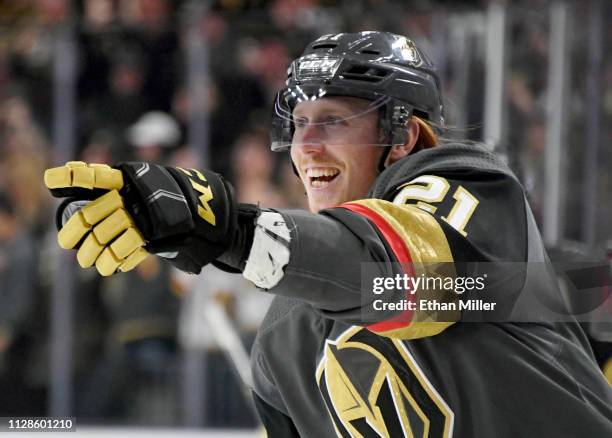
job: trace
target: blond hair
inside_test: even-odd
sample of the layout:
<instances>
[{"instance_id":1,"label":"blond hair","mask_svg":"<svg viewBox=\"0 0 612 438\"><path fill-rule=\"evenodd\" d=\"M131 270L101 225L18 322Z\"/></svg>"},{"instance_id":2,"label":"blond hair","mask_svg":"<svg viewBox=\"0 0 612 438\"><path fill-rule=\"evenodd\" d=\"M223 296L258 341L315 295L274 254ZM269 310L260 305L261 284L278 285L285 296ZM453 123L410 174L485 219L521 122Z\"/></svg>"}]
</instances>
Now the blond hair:
<instances>
[{"instance_id":1,"label":"blond hair","mask_svg":"<svg viewBox=\"0 0 612 438\"><path fill-rule=\"evenodd\" d=\"M424 120L419 117L413 115L412 118L419 126L419 136L413 150L413 153L423 149L426 149L434 147L438 145L439 141L438 135L436 134L431 125Z\"/></svg>"}]
</instances>

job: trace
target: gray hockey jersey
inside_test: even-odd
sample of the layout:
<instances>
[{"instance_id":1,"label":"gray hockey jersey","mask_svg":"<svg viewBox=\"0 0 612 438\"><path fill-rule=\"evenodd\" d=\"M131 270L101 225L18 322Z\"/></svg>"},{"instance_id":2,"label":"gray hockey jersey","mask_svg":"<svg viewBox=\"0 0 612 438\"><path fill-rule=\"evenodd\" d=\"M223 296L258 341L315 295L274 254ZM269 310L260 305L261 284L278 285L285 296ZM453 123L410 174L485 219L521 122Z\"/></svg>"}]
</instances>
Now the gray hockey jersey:
<instances>
[{"instance_id":1,"label":"gray hockey jersey","mask_svg":"<svg viewBox=\"0 0 612 438\"><path fill-rule=\"evenodd\" d=\"M384 266L397 264L487 262L546 263L547 257L521 185L509 169L487 150L478 146L448 144L406 157L385 170L375 181L368 199L351 202L317 214L279 210L291 231L290 259L280 283L269 291L276 295L255 342L252 352L255 397L269 436L337 437L612 437L612 391L594 361L586 338L576 321L554 321L541 314L519 321L501 319L471 323L458 311L437 320L428 312L392 312L379 319L371 319L374 295L365 297L362 282L363 262ZM517 297L535 287L550 300L558 300L554 278L540 275L536 280L526 268L497 293L511 298L500 304L504 317L513 313Z\"/></svg>"}]
</instances>

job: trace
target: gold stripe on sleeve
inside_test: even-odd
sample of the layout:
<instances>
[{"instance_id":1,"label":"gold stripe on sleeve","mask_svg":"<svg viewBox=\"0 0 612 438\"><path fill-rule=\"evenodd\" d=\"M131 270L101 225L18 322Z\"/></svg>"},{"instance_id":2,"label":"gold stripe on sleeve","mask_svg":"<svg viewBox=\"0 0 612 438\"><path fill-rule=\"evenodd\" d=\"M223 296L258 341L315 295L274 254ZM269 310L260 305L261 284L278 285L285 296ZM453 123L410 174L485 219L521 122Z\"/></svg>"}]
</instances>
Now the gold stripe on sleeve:
<instances>
[{"instance_id":1,"label":"gold stripe on sleeve","mask_svg":"<svg viewBox=\"0 0 612 438\"><path fill-rule=\"evenodd\" d=\"M399 205L387 201L375 199L368 199L351 202L367 207L384 219L404 242L408 249L412 259L415 276L448 278L456 276L453 264L453 258L448 241L440 225L431 214L411 205ZM457 302L458 296L452 291L441 289L429 289L425 291L418 290L413 297L417 302L417 310L413 313L411 321L404 327L400 327L377 333L386 337L404 339L414 339L432 336L438 334L446 329L459 319L460 311L452 308L445 310L421 310L418 300L435 301L445 303Z\"/></svg>"}]
</instances>

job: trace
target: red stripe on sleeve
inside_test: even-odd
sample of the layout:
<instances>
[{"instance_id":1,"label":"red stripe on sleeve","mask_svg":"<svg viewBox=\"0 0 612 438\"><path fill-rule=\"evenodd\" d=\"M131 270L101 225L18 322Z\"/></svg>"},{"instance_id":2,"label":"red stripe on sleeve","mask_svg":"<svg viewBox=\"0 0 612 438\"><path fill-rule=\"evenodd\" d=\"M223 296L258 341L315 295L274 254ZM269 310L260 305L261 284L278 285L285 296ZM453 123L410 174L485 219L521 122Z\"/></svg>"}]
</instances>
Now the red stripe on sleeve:
<instances>
[{"instance_id":1,"label":"red stripe on sleeve","mask_svg":"<svg viewBox=\"0 0 612 438\"><path fill-rule=\"evenodd\" d=\"M347 209L367 218L372 222L381 233L394 254L398 262L400 263L406 274L414 276L414 269L410 252L404 241L387 221L383 217L373 210L363 205L356 203L344 203L338 207ZM374 332L384 332L409 326L411 323L413 311L406 310L401 313L386 321L378 322L365 327ZM407 300L413 298L408 289L407 291Z\"/></svg>"}]
</instances>

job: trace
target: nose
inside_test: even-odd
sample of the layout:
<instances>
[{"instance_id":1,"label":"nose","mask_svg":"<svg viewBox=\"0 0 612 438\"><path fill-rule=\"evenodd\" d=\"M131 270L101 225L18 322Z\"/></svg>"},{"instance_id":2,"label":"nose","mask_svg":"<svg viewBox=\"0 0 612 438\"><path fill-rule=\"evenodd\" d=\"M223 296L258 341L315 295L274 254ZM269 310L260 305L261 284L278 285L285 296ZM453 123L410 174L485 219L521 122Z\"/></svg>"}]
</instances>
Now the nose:
<instances>
[{"instance_id":1,"label":"nose","mask_svg":"<svg viewBox=\"0 0 612 438\"><path fill-rule=\"evenodd\" d=\"M324 146L322 142L319 140L314 140L316 141L312 141L299 144L298 147L303 154L316 154L320 153L324 150Z\"/></svg>"},{"instance_id":2,"label":"nose","mask_svg":"<svg viewBox=\"0 0 612 438\"><path fill-rule=\"evenodd\" d=\"M315 123L311 124L308 124L300 128L299 133L297 131L294 140L294 147L298 147L302 153L314 153L322 151L324 148L324 133L322 127Z\"/></svg>"}]
</instances>

